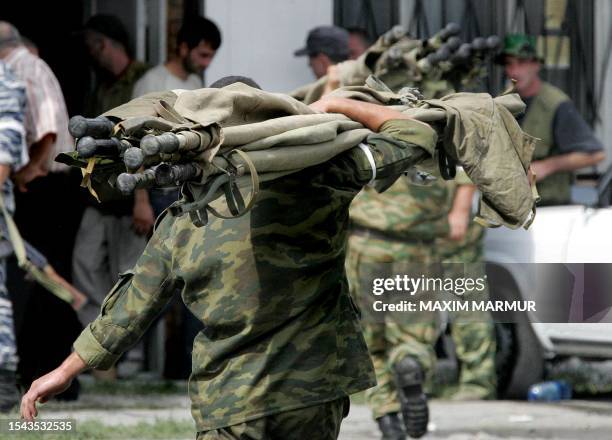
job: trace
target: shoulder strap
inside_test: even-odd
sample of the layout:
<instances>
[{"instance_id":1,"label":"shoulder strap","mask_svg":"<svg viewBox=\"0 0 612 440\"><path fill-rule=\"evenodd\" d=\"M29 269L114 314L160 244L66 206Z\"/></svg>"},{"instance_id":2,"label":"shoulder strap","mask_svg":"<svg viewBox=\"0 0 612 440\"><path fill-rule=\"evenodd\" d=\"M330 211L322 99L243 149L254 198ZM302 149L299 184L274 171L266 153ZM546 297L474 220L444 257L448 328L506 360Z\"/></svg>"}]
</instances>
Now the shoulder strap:
<instances>
[{"instance_id":1,"label":"shoulder strap","mask_svg":"<svg viewBox=\"0 0 612 440\"><path fill-rule=\"evenodd\" d=\"M7 227L9 239L12 245L20 268L32 275L35 280L52 293L61 299L71 304L73 302L73 298L69 291L53 280L43 271L31 263L27 258L25 245L17 227L12 217L6 208L4 202L3 197L0 193L0 209L5 219Z\"/></svg>"}]
</instances>

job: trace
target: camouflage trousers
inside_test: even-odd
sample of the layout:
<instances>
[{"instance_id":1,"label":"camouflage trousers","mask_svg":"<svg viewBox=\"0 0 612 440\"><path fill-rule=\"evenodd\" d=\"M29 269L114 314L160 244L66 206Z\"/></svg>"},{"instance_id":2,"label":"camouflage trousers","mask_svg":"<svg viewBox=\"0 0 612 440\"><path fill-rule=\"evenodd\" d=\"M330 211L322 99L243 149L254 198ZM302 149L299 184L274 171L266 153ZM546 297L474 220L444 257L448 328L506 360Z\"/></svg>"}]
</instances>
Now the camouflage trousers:
<instances>
[{"instance_id":1,"label":"camouflage trousers","mask_svg":"<svg viewBox=\"0 0 612 440\"><path fill-rule=\"evenodd\" d=\"M17 355L12 304L6 286L6 259L0 259L0 369L16 372L18 359Z\"/></svg>"},{"instance_id":2,"label":"camouflage trousers","mask_svg":"<svg viewBox=\"0 0 612 440\"><path fill-rule=\"evenodd\" d=\"M321 440L334 440L338 438L341 422L348 414L351 400L347 397L322 404L276 414L248 421L240 424L213 430L201 432L197 434L196 440L273 440L298 439Z\"/></svg>"},{"instance_id":3,"label":"camouflage trousers","mask_svg":"<svg viewBox=\"0 0 612 440\"><path fill-rule=\"evenodd\" d=\"M393 372L394 364L408 355L417 360L429 379L434 370L436 357L434 347L438 334L438 326L435 312L393 312L389 313L373 312L373 300L372 283L373 278L388 278L398 275L407 275L413 277L440 275L441 268L435 261L433 247L417 243L406 243L372 238L352 234L349 239L346 267L351 293L360 306L365 337L375 369L377 385L366 391L366 400L376 418L392 412L398 412L400 408Z\"/></svg>"},{"instance_id":4,"label":"camouflage trousers","mask_svg":"<svg viewBox=\"0 0 612 440\"><path fill-rule=\"evenodd\" d=\"M448 313L451 324L451 334L460 368L459 377L459 393L465 393L466 397L495 398L496 394L496 375L495 362L496 346L495 331L491 313L487 311L453 311ZM481 243L474 243L461 249L451 257L446 259L443 265L445 278L467 278L476 279L485 277L485 268L482 262ZM476 292L465 296L465 300L487 300L489 296L488 283L485 283L485 289L481 292Z\"/></svg>"}]
</instances>

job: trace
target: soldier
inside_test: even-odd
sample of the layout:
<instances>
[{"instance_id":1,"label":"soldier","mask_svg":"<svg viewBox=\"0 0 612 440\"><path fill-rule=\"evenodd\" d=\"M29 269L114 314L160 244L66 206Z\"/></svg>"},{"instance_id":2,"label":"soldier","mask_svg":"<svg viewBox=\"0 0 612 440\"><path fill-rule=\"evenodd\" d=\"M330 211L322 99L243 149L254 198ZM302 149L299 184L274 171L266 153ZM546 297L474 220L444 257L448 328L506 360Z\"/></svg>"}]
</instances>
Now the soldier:
<instances>
[{"instance_id":1,"label":"soldier","mask_svg":"<svg viewBox=\"0 0 612 440\"><path fill-rule=\"evenodd\" d=\"M499 60L504 64L506 75L516 81L515 87L527 106L526 115L518 121L525 132L540 139L537 144L533 157L532 167L537 179L537 188L540 195L540 205L557 205L570 203L570 195L573 178L572 171L597 164L606 158L602 146L566 94L540 78L541 60L538 56L535 47L535 37L521 34L506 35L504 43L504 50Z\"/></svg>"},{"instance_id":2,"label":"soldier","mask_svg":"<svg viewBox=\"0 0 612 440\"><path fill-rule=\"evenodd\" d=\"M213 219L206 228L196 228L188 216L164 215L133 271L125 273L106 298L99 317L85 329L74 345L75 351L60 367L33 383L22 402L22 416L31 421L36 414L35 401L44 401L66 388L74 377L87 368L109 368L130 345L134 344L179 287L190 310L207 325L195 339L190 390L199 439L238 438L306 438L335 439L349 407L348 395L374 386L373 371L344 275L344 263L349 205L355 194L372 178L374 164L378 176L390 177L416 162L412 141L434 148L437 134L428 126L387 107L339 98L328 98L311 105L318 111L341 113L393 139L383 137L368 147L374 155L356 147L328 162L263 184L253 209L245 216L230 220Z\"/></svg>"},{"instance_id":3,"label":"soldier","mask_svg":"<svg viewBox=\"0 0 612 440\"><path fill-rule=\"evenodd\" d=\"M473 186L438 181L426 186L415 186L407 176L403 176L384 193L378 194L366 188L354 200L350 210L352 225L348 248L347 271L352 294L360 300L371 296L371 278L406 274L410 276L479 277L483 230L475 223L470 224ZM377 386L366 392L366 398L385 440L405 438L399 414L401 408L406 432L413 437L421 437L426 431L428 418L426 400L421 388L434 369L435 361L434 345L439 334L435 313L410 313L368 317L364 321L364 332L377 374ZM482 312L454 312L452 330L461 369L459 380L460 387L455 399L470 399L491 398L495 396L495 338L490 314ZM398 389L397 369L401 362L413 364L414 380L409 395ZM411 401L410 411L403 411L402 400ZM435 293L427 292L428 298L435 297Z\"/></svg>"},{"instance_id":4,"label":"soldier","mask_svg":"<svg viewBox=\"0 0 612 440\"><path fill-rule=\"evenodd\" d=\"M367 187L356 197L351 206L350 215L352 226L348 246L347 271L352 293L360 302L364 311L369 308L363 301L372 296L371 281L373 277L392 277L396 275L421 276L438 276L442 274L433 242L439 236L448 232L448 225L446 220L449 192L446 186L425 187L413 185L409 176L401 176L385 193L377 194ZM426 377L432 373L435 363L434 345L438 334L435 312L364 315L364 334L375 368L378 385L366 392L366 400L371 408L384 440L395 440L406 439L399 415L401 410L406 433L415 438L423 436L427 432L428 416L427 400L422 390Z\"/></svg>"},{"instance_id":5,"label":"soldier","mask_svg":"<svg viewBox=\"0 0 612 440\"><path fill-rule=\"evenodd\" d=\"M75 286L85 293L90 301L78 314L83 325L89 322L97 315L98 309L107 291L117 280L116 274L132 267L144 249L146 242L146 236L152 228L155 218L146 190L138 190L134 196L102 203L90 198L83 214L76 237L72 260L72 270ZM88 102L87 115L95 116L129 101L132 97L135 82L149 69L147 65L132 59L128 34L126 29L117 17L103 14L99 14L90 18L85 25L84 35L85 43L92 59L100 70L100 81L92 98Z\"/></svg>"},{"instance_id":6,"label":"soldier","mask_svg":"<svg viewBox=\"0 0 612 440\"><path fill-rule=\"evenodd\" d=\"M427 186L414 186L409 177L402 177L382 195L366 189L356 197L351 207L352 230L349 240L347 271L352 294L361 301L371 296L369 282L374 274L404 274L416 277L427 275L454 277L463 276L464 263L471 263L470 268L475 269L482 243L483 231L475 224L470 226L473 185L459 185L440 180ZM434 370L435 360L434 346L439 334L434 313L409 313L370 317L364 321L365 336L375 367L378 385L366 392L366 398L381 432L384 440L404 439L406 433L412 437L420 437L426 433L428 421L427 400L422 388ZM455 323L451 328L461 366L460 388L455 397L459 399L491 398L495 396L495 345L492 321L489 313L452 313ZM395 84L422 88L427 98L441 97L454 92L451 82L438 78L429 78L425 73L417 84L401 71ZM402 383L401 370L411 364L411 382L407 392L396 385Z\"/></svg>"}]
</instances>

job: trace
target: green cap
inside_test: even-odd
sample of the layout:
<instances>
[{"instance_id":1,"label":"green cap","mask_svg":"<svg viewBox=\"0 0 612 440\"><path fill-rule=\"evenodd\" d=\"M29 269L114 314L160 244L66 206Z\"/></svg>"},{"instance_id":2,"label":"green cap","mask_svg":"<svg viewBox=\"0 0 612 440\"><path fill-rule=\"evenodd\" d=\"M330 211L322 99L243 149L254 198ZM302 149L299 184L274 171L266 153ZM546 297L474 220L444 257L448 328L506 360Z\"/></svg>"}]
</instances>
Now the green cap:
<instances>
[{"instance_id":1,"label":"green cap","mask_svg":"<svg viewBox=\"0 0 612 440\"><path fill-rule=\"evenodd\" d=\"M523 59L532 59L542 61L537 53L536 46L537 41L536 36L523 34L507 34L504 39L504 47L502 52L497 59L498 62L504 64L506 56L511 56Z\"/></svg>"}]
</instances>

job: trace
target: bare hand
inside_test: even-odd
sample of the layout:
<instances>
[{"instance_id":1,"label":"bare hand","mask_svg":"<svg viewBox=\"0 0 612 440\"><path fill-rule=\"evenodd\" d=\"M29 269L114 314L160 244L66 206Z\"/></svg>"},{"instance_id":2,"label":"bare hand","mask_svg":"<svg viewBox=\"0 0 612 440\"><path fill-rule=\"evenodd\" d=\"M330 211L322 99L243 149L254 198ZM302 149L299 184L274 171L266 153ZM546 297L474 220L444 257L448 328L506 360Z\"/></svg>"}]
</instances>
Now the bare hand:
<instances>
[{"instance_id":1,"label":"bare hand","mask_svg":"<svg viewBox=\"0 0 612 440\"><path fill-rule=\"evenodd\" d=\"M309 105L310 108L318 112L328 113L329 102L329 98L324 97L310 104Z\"/></svg>"},{"instance_id":2,"label":"bare hand","mask_svg":"<svg viewBox=\"0 0 612 440\"><path fill-rule=\"evenodd\" d=\"M324 88L323 92L323 96L330 93L341 86L340 73L337 65L332 65L328 67L326 77L327 77L327 81Z\"/></svg>"},{"instance_id":3,"label":"bare hand","mask_svg":"<svg viewBox=\"0 0 612 440\"><path fill-rule=\"evenodd\" d=\"M82 309L82 307L86 305L88 301L88 298L81 292L75 289L71 292L73 296L73 301L71 305L73 309L73 310L78 311Z\"/></svg>"},{"instance_id":4,"label":"bare hand","mask_svg":"<svg viewBox=\"0 0 612 440\"><path fill-rule=\"evenodd\" d=\"M30 163L22 168L14 174L13 179L19 191L23 192L27 192L27 184L39 177L46 176L48 173L48 171L38 166L34 165Z\"/></svg>"},{"instance_id":5,"label":"bare hand","mask_svg":"<svg viewBox=\"0 0 612 440\"><path fill-rule=\"evenodd\" d=\"M450 229L448 238L453 241L459 241L463 240L466 236L470 221L469 216L464 213L460 212L456 213L452 211L448 215L448 221Z\"/></svg>"},{"instance_id":6,"label":"bare hand","mask_svg":"<svg viewBox=\"0 0 612 440\"><path fill-rule=\"evenodd\" d=\"M326 95L320 98L319 100L309 104L309 107L314 110L319 112L330 113L342 113L339 107L348 103L351 104L357 101L352 101L345 98L340 98L333 96Z\"/></svg>"},{"instance_id":7,"label":"bare hand","mask_svg":"<svg viewBox=\"0 0 612 440\"><path fill-rule=\"evenodd\" d=\"M69 291L72 297L72 301L71 305L74 310L78 311L88 302L88 298L80 290L76 289L73 285L68 282L56 272L54 268L48 263L43 269L46 274L50 278L56 283L62 286Z\"/></svg>"},{"instance_id":8,"label":"bare hand","mask_svg":"<svg viewBox=\"0 0 612 440\"><path fill-rule=\"evenodd\" d=\"M153 210L151 206L147 201L143 201L135 200L133 212L133 227L136 233L140 235L148 235L154 226L155 218Z\"/></svg>"},{"instance_id":9,"label":"bare hand","mask_svg":"<svg viewBox=\"0 0 612 440\"><path fill-rule=\"evenodd\" d=\"M533 162L532 162L530 167L532 174L535 174L536 178L536 182L539 182L553 173L553 171L550 166L548 166L546 161L538 160Z\"/></svg>"},{"instance_id":10,"label":"bare hand","mask_svg":"<svg viewBox=\"0 0 612 440\"><path fill-rule=\"evenodd\" d=\"M22 418L28 421L32 421L38 414L36 406L36 402L44 403L56 395L66 390L70 385L72 381L72 377L67 375L59 368L58 368L34 381L26 394L22 398L20 410Z\"/></svg>"}]
</instances>

